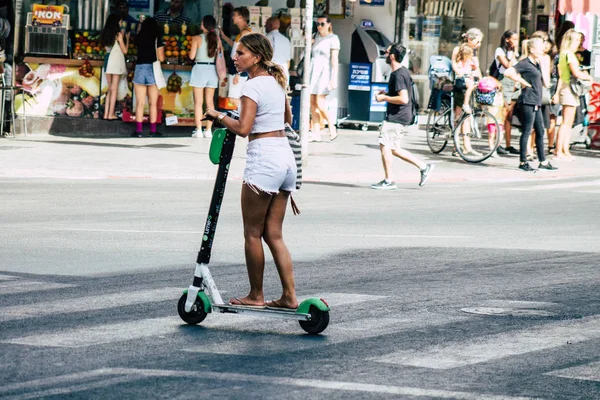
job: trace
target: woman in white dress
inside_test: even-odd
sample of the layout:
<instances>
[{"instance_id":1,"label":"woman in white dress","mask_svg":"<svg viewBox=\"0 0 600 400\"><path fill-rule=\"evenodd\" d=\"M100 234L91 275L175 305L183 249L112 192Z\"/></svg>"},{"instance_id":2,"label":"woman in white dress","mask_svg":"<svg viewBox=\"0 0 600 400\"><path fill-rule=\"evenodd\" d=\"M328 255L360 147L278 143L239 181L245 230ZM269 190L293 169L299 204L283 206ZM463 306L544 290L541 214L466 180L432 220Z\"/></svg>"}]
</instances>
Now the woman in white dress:
<instances>
[{"instance_id":1,"label":"woman in white dress","mask_svg":"<svg viewBox=\"0 0 600 400\"><path fill-rule=\"evenodd\" d=\"M317 18L317 35L312 46L310 80L309 88L311 96L311 110L313 129L313 134L312 141L321 141L320 132L322 127L326 121L329 128L329 137L332 142L337 136L336 126L330 120L327 112L326 97L331 91L337 87L338 71L338 62L340 46L340 41L338 36L332 33L331 21L328 16L322 16Z\"/></svg>"},{"instance_id":2,"label":"woman in white dress","mask_svg":"<svg viewBox=\"0 0 600 400\"><path fill-rule=\"evenodd\" d=\"M117 120L115 113L115 106L117 98L118 87L121 76L127 74L125 58L129 44L129 32L124 36L120 29L121 25L121 17L116 14L110 14L100 35L100 44L105 46L107 52L105 57L104 66L108 88L105 101L104 120Z\"/></svg>"}]
</instances>

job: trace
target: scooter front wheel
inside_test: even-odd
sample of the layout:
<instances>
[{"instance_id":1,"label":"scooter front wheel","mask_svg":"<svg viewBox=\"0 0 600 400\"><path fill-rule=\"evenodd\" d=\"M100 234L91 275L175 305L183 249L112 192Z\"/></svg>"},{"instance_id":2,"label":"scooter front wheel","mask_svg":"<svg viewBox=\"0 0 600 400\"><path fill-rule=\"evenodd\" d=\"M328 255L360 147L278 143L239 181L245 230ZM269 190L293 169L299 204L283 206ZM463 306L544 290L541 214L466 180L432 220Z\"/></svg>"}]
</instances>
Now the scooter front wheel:
<instances>
[{"instance_id":1,"label":"scooter front wheel","mask_svg":"<svg viewBox=\"0 0 600 400\"><path fill-rule=\"evenodd\" d=\"M178 302L178 313L182 320L189 324L194 325L201 323L205 319L207 315L202 300L198 297L195 302L190 312L185 312L185 306L187 298L187 293L184 293L180 298Z\"/></svg>"},{"instance_id":2,"label":"scooter front wheel","mask_svg":"<svg viewBox=\"0 0 600 400\"><path fill-rule=\"evenodd\" d=\"M329 323L329 311L323 311L314 306L310 306L309 313L311 316L311 321L299 321L301 328L306 332L310 334L318 334L324 331L327 327Z\"/></svg>"}]
</instances>

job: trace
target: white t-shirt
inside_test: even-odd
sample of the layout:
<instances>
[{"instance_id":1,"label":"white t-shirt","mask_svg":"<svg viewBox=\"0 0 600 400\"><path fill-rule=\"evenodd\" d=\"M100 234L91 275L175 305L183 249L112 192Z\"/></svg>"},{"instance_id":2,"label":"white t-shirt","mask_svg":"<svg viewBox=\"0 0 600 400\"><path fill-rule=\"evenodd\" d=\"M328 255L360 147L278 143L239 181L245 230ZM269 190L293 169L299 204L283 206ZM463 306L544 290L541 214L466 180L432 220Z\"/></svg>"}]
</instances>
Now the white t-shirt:
<instances>
[{"instance_id":1,"label":"white t-shirt","mask_svg":"<svg viewBox=\"0 0 600 400\"><path fill-rule=\"evenodd\" d=\"M506 52L500 47L498 47L495 52L495 55L494 55L497 67L498 67L499 71L500 74L504 74L507 69L502 64L497 57L501 56L505 56L509 61L509 62L513 60L518 56L513 50Z\"/></svg>"},{"instance_id":2,"label":"white t-shirt","mask_svg":"<svg viewBox=\"0 0 600 400\"><path fill-rule=\"evenodd\" d=\"M281 130L284 130L285 106L285 93L283 89L277 82L274 77L270 76L260 76L247 80L242 89L241 97L247 97L252 100L257 104L257 111L253 127L252 126L251 134Z\"/></svg>"},{"instance_id":3,"label":"white t-shirt","mask_svg":"<svg viewBox=\"0 0 600 400\"><path fill-rule=\"evenodd\" d=\"M274 51L273 58L273 62L279 65L287 65L291 58L291 47L289 39L282 34L277 30L273 30L266 35L269 40L273 46Z\"/></svg>"}]
</instances>

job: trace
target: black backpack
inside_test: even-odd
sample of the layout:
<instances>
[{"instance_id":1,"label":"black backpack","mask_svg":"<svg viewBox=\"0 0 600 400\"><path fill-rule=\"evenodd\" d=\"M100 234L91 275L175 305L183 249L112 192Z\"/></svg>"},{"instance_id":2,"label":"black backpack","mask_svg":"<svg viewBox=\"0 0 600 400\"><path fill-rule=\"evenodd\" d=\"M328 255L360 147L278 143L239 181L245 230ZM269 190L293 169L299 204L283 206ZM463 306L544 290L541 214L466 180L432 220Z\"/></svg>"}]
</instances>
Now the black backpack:
<instances>
[{"instance_id":1,"label":"black backpack","mask_svg":"<svg viewBox=\"0 0 600 400\"><path fill-rule=\"evenodd\" d=\"M498 79L500 75L499 69L497 64L498 64L496 59L494 58L489 68L489 75L496 79Z\"/></svg>"},{"instance_id":2,"label":"black backpack","mask_svg":"<svg viewBox=\"0 0 600 400\"><path fill-rule=\"evenodd\" d=\"M419 101L420 101L418 90L411 77L410 84L411 82L411 94L410 92L411 100L411 122L407 125L414 125L418 124L418 118L420 109L420 105Z\"/></svg>"}]
</instances>

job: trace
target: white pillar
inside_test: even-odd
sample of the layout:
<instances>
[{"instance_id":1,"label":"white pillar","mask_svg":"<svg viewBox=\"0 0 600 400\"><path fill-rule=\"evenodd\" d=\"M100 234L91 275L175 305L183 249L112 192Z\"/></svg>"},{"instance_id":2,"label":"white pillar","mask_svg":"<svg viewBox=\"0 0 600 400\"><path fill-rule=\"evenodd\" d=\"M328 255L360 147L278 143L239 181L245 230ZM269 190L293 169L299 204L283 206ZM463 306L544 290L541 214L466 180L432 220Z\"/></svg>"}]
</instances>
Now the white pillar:
<instances>
[{"instance_id":1,"label":"white pillar","mask_svg":"<svg viewBox=\"0 0 600 400\"><path fill-rule=\"evenodd\" d=\"M303 82L301 94L300 119L300 132L302 148L302 154L303 164L306 164L308 153L308 134L310 122L310 94L308 90L310 81L311 60L312 42L313 11L314 7L314 0L306 0L304 23L305 27L305 46Z\"/></svg>"}]
</instances>

